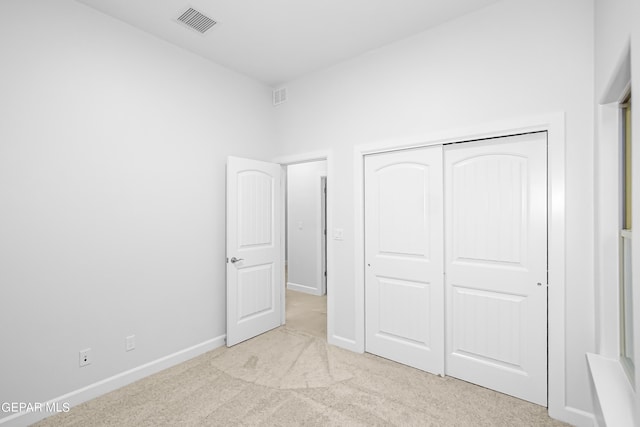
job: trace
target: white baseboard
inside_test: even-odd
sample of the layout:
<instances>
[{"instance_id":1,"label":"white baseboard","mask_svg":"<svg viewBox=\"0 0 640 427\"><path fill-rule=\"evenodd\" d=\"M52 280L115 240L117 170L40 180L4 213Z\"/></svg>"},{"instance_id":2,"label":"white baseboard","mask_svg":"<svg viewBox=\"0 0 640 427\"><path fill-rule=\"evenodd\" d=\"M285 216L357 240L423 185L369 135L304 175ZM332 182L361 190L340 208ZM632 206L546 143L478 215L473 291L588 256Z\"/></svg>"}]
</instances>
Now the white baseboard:
<instances>
[{"instance_id":1,"label":"white baseboard","mask_svg":"<svg viewBox=\"0 0 640 427\"><path fill-rule=\"evenodd\" d=\"M322 296L321 290L314 287L299 284L291 282L287 282L287 289L289 289L295 291L301 292L318 296Z\"/></svg>"},{"instance_id":2,"label":"white baseboard","mask_svg":"<svg viewBox=\"0 0 640 427\"><path fill-rule=\"evenodd\" d=\"M215 338L182 350L126 371L50 400L43 405L45 406L62 408L64 404L73 407L144 378L168 368L179 364L224 345L226 336L222 335ZM0 419L0 424L4 427L20 427L29 425L55 414L55 412L37 411L26 411L16 413Z\"/></svg>"},{"instance_id":3,"label":"white baseboard","mask_svg":"<svg viewBox=\"0 0 640 427\"><path fill-rule=\"evenodd\" d=\"M571 425L581 427L590 427L597 426L596 419L594 415L590 413L573 407L565 406L563 415L557 418L559 420L570 424Z\"/></svg>"},{"instance_id":4,"label":"white baseboard","mask_svg":"<svg viewBox=\"0 0 640 427\"><path fill-rule=\"evenodd\" d=\"M345 349L354 352L359 353L363 353L357 344L355 340L350 339L339 336L334 334L328 336L328 343Z\"/></svg>"},{"instance_id":5,"label":"white baseboard","mask_svg":"<svg viewBox=\"0 0 640 427\"><path fill-rule=\"evenodd\" d=\"M573 426L584 427L592 427L597 426L596 418L593 414L583 410L568 406L564 406L554 410L550 407L548 412L549 416L555 419L569 424Z\"/></svg>"}]
</instances>

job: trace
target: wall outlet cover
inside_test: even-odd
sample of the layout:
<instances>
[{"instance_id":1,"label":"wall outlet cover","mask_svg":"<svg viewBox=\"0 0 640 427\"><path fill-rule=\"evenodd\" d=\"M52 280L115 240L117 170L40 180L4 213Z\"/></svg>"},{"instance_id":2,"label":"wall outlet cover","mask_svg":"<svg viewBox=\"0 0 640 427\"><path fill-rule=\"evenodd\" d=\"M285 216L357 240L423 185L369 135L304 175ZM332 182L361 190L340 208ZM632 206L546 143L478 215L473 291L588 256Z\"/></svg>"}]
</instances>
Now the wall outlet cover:
<instances>
[{"instance_id":1,"label":"wall outlet cover","mask_svg":"<svg viewBox=\"0 0 640 427\"><path fill-rule=\"evenodd\" d=\"M131 351L135 349L135 335L130 335L125 338L125 350L127 351Z\"/></svg>"},{"instance_id":2,"label":"wall outlet cover","mask_svg":"<svg viewBox=\"0 0 640 427\"><path fill-rule=\"evenodd\" d=\"M92 357L91 350L90 348L82 350L79 353L79 366L82 367L89 365L92 361Z\"/></svg>"}]
</instances>

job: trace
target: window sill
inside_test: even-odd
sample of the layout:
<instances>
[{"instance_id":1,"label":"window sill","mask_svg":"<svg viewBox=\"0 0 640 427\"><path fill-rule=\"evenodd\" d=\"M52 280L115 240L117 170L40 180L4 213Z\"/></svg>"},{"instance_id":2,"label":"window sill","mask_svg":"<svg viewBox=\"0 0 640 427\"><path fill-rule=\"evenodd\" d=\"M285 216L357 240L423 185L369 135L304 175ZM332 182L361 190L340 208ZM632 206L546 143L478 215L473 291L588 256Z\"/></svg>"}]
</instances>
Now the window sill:
<instances>
[{"instance_id":1,"label":"window sill","mask_svg":"<svg viewBox=\"0 0 640 427\"><path fill-rule=\"evenodd\" d=\"M599 425L608 426L632 427L640 425L640 420L636 419L634 404L635 394L619 361L595 354L587 353L587 357L594 393L596 416Z\"/></svg>"}]
</instances>

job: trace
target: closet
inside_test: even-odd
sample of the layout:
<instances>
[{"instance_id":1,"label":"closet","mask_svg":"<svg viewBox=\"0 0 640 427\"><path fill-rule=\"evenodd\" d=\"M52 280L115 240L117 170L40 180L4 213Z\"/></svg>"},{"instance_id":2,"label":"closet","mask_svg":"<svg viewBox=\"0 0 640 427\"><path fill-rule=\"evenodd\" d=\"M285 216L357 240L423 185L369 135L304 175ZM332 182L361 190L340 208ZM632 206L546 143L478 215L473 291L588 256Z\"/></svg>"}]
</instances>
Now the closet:
<instances>
[{"instance_id":1,"label":"closet","mask_svg":"<svg viewBox=\"0 0 640 427\"><path fill-rule=\"evenodd\" d=\"M365 157L365 351L436 374L451 376L546 406L547 402L547 143L545 131L530 134L372 154Z\"/></svg>"}]
</instances>

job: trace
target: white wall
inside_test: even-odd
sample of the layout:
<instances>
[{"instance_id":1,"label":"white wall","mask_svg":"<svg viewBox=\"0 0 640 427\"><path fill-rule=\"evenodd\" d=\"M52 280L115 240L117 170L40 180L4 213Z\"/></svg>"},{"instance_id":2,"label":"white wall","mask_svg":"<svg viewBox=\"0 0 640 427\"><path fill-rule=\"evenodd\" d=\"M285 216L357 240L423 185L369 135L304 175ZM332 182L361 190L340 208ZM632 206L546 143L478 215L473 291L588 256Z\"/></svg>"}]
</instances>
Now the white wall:
<instances>
[{"instance_id":1,"label":"white wall","mask_svg":"<svg viewBox=\"0 0 640 427\"><path fill-rule=\"evenodd\" d=\"M195 345L220 338L225 332L225 163L227 154L267 160L273 150L274 131L271 89L211 63L70 0L3 0L0 4L0 176L0 324L2 328L0 359L0 402L42 402ZM93 348L93 364L78 368L78 351L88 347ZM136 334L137 349L125 353L125 335Z\"/></svg>"},{"instance_id":2,"label":"white wall","mask_svg":"<svg viewBox=\"0 0 640 427\"><path fill-rule=\"evenodd\" d=\"M596 101L598 101L614 73L616 66L621 59L631 37L631 31L634 25L632 11L634 0L595 0L595 89Z\"/></svg>"},{"instance_id":3,"label":"white wall","mask_svg":"<svg viewBox=\"0 0 640 427\"><path fill-rule=\"evenodd\" d=\"M320 296L323 294L322 283L322 257L321 250L322 246L321 201L321 176L326 176L326 161L318 161L296 164L287 166L287 182L288 236L287 240L288 264L288 275L287 288Z\"/></svg>"},{"instance_id":4,"label":"white wall","mask_svg":"<svg viewBox=\"0 0 640 427\"><path fill-rule=\"evenodd\" d=\"M594 79L593 74L593 2L581 0L511 0L501 2L408 39L371 52L358 58L287 84L289 101L277 110L282 155L312 152L329 147L333 155L329 173L334 228L344 228L344 241L333 241L330 290L336 316L331 339L336 343L356 341L355 294L354 227L354 146L385 140L419 141L435 132L542 114L561 112L566 113L566 338L566 407L561 416L575 423L589 423L592 409L585 356L594 346L593 272L590 267L593 257L593 120Z\"/></svg>"}]
</instances>

